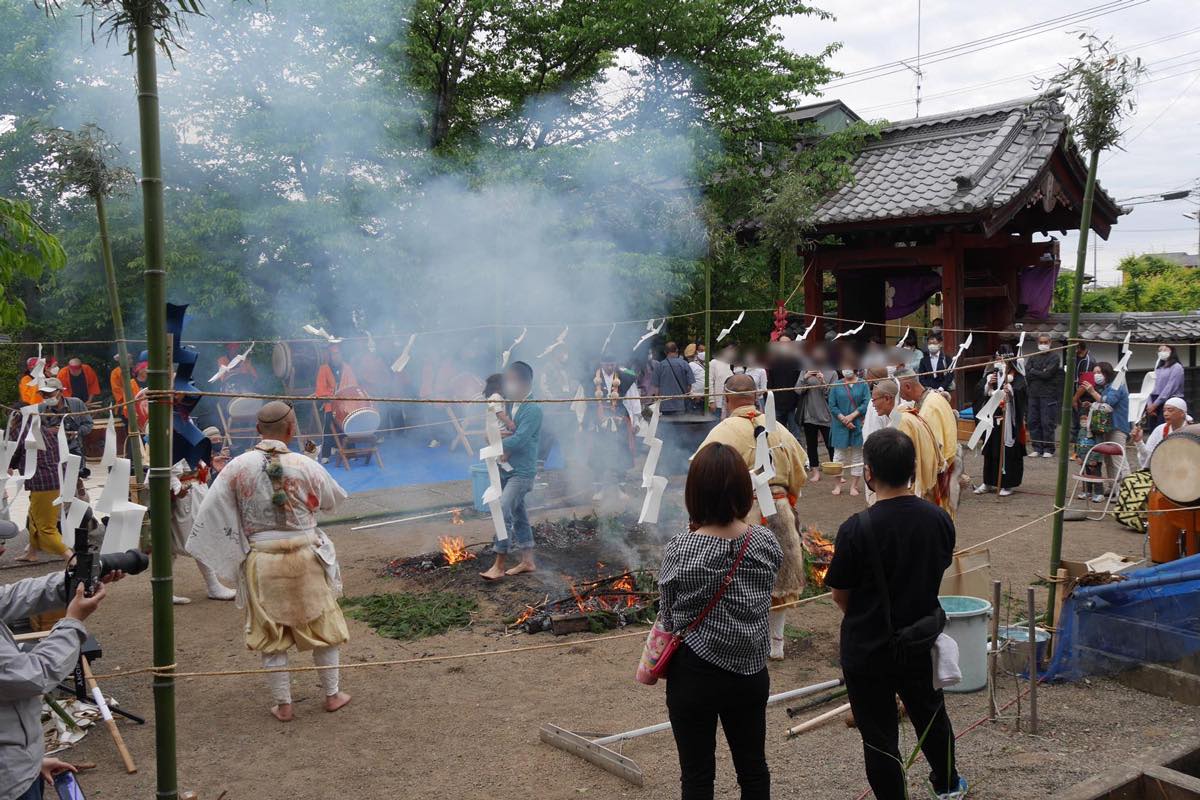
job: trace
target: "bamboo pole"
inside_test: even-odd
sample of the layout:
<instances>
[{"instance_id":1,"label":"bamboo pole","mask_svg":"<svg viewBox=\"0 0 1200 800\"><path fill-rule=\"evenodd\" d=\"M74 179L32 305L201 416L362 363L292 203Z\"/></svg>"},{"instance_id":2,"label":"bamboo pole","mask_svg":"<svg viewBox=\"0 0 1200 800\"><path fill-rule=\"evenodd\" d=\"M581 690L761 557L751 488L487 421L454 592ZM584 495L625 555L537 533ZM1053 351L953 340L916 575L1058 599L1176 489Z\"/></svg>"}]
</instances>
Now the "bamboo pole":
<instances>
[{"instance_id":1,"label":"bamboo pole","mask_svg":"<svg viewBox=\"0 0 1200 800\"><path fill-rule=\"evenodd\" d=\"M105 273L108 298L114 333L118 347L118 354L121 372L122 390L127 401L132 401L134 395L132 388L131 364L129 359L122 314L109 237L104 196L98 193L94 198L99 229L102 257ZM136 437L134 443L129 449L134 476L140 486L143 473L143 467L140 424L131 406L126 406L127 431Z\"/></svg>"},{"instance_id":2,"label":"bamboo pole","mask_svg":"<svg viewBox=\"0 0 1200 800\"><path fill-rule=\"evenodd\" d=\"M813 718L788 729L787 734L791 738L802 734L821 726L850 711L851 707L848 702L836 708L821 714Z\"/></svg>"},{"instance_id":3,"label":"bamboo pole","mask_svg":"<svg viewBox=\"0 0 1200 800\"><path fill-rule=\"evenodd\" d=\"M1038 662L1037 657L1035 589L1031 585L1027 590L1028 619L1029 687L1030 733L1036 735L1038 731L1037 700Z\"/></svg>"},{"instance_id":4,"label":"bamboo pole","mask_svg":"<svg viewBox=\"0 0 1200 800\"><path fill-rule=\"evenodd\" d=\"M1065 375L1059 428L1058 471L1055 498L1056 512L1054 516L1050 556L1050 574L1056 574L1061 565L1061 554L1068 471L1068 453L1070 446L1072 400L1076 378L1072 352L1068 350L1064 362ZM1080 307L1084 272L1086 260L1100 150L1096 148L1091 151L1082 208L1076 264L1071 302L1071 311L1068 338L1068 344L1078 342ZM1058 586L1052 582L1049 588L1047 626L1055 625L1054 609Z\"/></svg>"},{"instance_id":5,"label":"bamboo pole","mask_svg":"<svg viewBox=\"0 0 1200 800\"><path fill-rule=\"evenodd\" d=\"M90 665L86 657L81 655L80 661L85 681L92 695L93 701L99 710L103 720L117 748L119 755L128 774L133 774L137 772L137 768L117 726L106 701L91 670Z\"/></svg>"},{"instance_id":6,"label":"bamboo pole","mask_svg":"<svg viewBox=\"0 0 1200 800\"><path fill-rule=\"evenodd\" d=\"M136 10L134 27L141 154L145 261L144 277L149 358L148 383L152 391L165 394L169 387L170 370L166 330L166 293L164 209L156 54L156 33L152 14L144 7ZM162 670L174 663L173 577L172 572L170 518L170 446L171 406L158 398L149 406L150 465L149 478L149 508L152 549L153 664ZM161 800L178 800L176 737L175 680L171 672L161 671L156 673L152 683L155 705L156 796Z\"/></svg>"},{"instance_id":7,"label":"bamboo pole","mask_svg":"<svg viewBox=\"0 0 1200 800\"><path fill-rule=\"evenodd\" d=\"M996 720L998 715L996 695L999 652L999 608L1001 600L1001 580L992 580L992 615L990 627L991 631L991 644L988 651L989 688L989 715L991 720Z\"/></svg>"}]
</instances>

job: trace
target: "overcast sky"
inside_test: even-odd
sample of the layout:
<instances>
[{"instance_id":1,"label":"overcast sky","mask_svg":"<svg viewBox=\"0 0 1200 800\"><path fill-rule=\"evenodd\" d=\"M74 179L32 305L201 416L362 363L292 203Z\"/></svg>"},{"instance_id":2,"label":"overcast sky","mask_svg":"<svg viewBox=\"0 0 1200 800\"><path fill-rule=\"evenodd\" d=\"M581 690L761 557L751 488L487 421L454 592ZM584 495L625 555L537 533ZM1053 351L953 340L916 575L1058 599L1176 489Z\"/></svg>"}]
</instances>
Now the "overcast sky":
<instances>
[{"instance_id":1,"label":"overcast sky","mask_svg":"<svg viewBox=\"0 0 1200 800\"><path fill-rule=\"evenodd\" d=\"M1001 2L966 2L962 0L921 0L921 50L925 54L1090 9L1098 13L1129 3L1121 10L937 63L923 64L921 117L1031 95L1033 75L1054 75L1058 64L1079 52L1079 41L1067 31L1092 30L1142 61L1150 70L1139 87L1137 112L1130 118L1123 151L1102 158L1098 180L1117 199L1195 186L1200 176L1200 3L1195 0L1127 0L1115 3L1096 0L1005 0ZM813 53L832 41L843 43L831 64L844 74L916 56L918 0L881 3L876 0L814 0L814 5L835 14L836 20L788 19L780 21L791 49ZM1108 242L1099 242L1098 259L1101 284L1117 282L1117 262L1128 254L1164 251L1197 252L1197 223L1182 216L1196 207L1183 200L1138 206L1120 220ZM903 120L914 116L915 75L907 70L829 89L825 97L841 99L867 119ZM1074 264L1077 240L1073 234L1063 244L1063 263Z\"/></svg>"}]
</instances>

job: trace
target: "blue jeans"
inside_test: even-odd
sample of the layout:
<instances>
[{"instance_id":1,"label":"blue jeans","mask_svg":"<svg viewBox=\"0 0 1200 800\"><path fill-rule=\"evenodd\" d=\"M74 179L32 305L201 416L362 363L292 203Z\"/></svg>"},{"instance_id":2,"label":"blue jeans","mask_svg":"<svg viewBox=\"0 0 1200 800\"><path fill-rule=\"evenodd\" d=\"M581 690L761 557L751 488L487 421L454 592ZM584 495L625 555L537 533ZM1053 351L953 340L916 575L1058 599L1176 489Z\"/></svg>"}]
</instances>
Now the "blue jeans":
<instances>
[{"instance_id":1,"label":"blue jeans","mask_svg":"<svg viewBox=\"0 0 1200 800\"><path fill-rule=\"evenodd\" d=\"M513 548L524 550L534 549L534 538L525 503L527 494L532 490L534 481L532 477L507 475L502 477L502 490L501 503L505 525L509 533L509 538L505 540L495 539L494 544L494 552L502 554L509 552Z\"/></svg>"},{"instance_id":2,"label":"blue jeans","mask_svg":"<svg viewBox=\"0 0 1200 800\"><path fill-rule=\"evenodd\" d=\"M30 788L24 793L18 796L16 800L43 800L43 780L40 773Z\"/></svg>"}]
</instances>

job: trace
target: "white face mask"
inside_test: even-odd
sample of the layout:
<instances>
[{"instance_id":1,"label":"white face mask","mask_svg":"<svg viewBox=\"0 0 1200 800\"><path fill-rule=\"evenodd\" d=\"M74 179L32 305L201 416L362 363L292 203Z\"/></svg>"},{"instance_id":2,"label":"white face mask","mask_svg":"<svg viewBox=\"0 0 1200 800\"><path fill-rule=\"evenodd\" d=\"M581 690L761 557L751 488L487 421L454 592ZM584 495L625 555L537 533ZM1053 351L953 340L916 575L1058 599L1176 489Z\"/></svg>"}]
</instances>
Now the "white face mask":
<instances>
[{"instance_id":1,"label":"white face mask","mask_svg":"<svg viewBox=\"0 0 1200 800\"><path fill-rule=\"evenodd\" d=\"M1105 378L1103 374L1096 373L1094 377L1095 384L1098 386L1103 386L1105 383Z\"/></svg>"},{"instance_id":2,"label":"white face mask","mask_svg":"<svg viewBox=\"0 0 1200 800\"><path fill-rule=\"evenodd\" d=\"M999 372L1005 372L1005 363L1002 361L996 361L994 365L995 370Z\"/></svg>"},{"instance_id":3,"label":"white face mask","mask_svg":"<svg viewBox=\"0 0 1200 800\"><path fill-rule=\"evenodd\" d=\"M1160 360L1165 360L1169 358L1171 353L1170 350L1164 349L1160 349L1158 352L1158 356Z\"/></svg>"},{"instance_id":4,"label":"white face mask","mask_svg":"<svg viewBox=\"0 0 1200 800\"><path fill-rule=\"evenodd\" d=\"M1038 351L1045 352L1050 350L1051 345L1047 343L1038 343Z\"/></svg>"},{"instance_id":5,"label":"white face mask","mask_svg":"<svg viewBox=\"0 0 1200 800\"><path fill-rule=\"evenodd\" d=\"M928 352L931 354L938 354L941 350L941 345L937 344L928 344Z\"/></svg>"},{"instance_id":6,"label":"white face mask","mask_svg":"<svg viewBox=\"0 0 1200 800\"><path fill-rule=\"evenodd\" d=\"M842 376L847 379L852 378L855 374L854 370L850 369L842 369L841 372Z\"/></svg>"}]
</instances>

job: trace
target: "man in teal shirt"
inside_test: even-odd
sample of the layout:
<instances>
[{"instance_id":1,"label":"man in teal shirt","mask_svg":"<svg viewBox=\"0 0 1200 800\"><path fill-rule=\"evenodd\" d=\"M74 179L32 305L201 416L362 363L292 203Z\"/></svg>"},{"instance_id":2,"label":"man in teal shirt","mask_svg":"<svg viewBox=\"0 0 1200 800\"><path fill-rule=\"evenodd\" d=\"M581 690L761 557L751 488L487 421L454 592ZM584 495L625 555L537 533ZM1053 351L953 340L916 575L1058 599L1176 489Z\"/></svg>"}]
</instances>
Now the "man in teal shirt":
<instances>
[{"instance_id":1,"label":"man in teal shirt","mask_svg":"<svg viewBox=\"0 0 1200 800\"><path fill-rule=\"evenodd\" d=\"M514 575L536 571L533 555L534 539L525 503L527 494L532 490L536 472L543 413L539 405L530 401L533 382L533 370L526 362L516 361L505 370L505 396L510 402L510 412L515 429L510 432L504 430L504 454L501 460L509 469L502 470L501 482L502 488L501 503L508 539L494 539L496 558L491 568L480 574L485 580L497 580L507 575ZM514 548L520 552L519 562L510 568L506 568L509 553Z\"/></svg>"}]
</instances>

